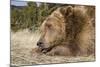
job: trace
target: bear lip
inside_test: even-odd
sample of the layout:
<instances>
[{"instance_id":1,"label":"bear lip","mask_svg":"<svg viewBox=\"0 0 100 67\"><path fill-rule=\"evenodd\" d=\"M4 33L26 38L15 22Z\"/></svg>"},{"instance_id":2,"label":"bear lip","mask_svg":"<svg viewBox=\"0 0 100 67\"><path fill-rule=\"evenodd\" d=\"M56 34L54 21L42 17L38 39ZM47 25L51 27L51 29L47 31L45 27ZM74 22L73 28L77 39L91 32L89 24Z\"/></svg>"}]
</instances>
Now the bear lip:
<instances>
[{"instance_id":1,"label":"bear lip","mask_svg":"<svg viewBox=\"0 0 100 67\"><path fill-rule=\"evenodd\" d=\"M46 53L50 51L52 49L50 48L38 48L42 50L41 51L42 53Z\"/></svg>"},{"instance_id":2,"label":"bear lip","mask_svg":"<svg viewBox=\"0 0 100 67\"><path fill-rule=\"evenodd\" d=\"M48 49L42 49L42 53L47 53L48 51Z\"/></svg>"}]
</instances>

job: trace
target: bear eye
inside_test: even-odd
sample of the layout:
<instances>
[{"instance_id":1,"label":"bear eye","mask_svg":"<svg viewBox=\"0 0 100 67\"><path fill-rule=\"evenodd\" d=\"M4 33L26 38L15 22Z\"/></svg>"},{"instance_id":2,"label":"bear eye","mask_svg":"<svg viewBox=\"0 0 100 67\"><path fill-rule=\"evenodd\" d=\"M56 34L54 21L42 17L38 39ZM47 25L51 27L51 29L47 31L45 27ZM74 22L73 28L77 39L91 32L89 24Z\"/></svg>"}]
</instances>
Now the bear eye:
<instances>
[{"instance_id":1,"label":"bear eye","mask_svg":"<svg viewBox=\"0 0 100 67\"><path fill-rule=\"evenodd\" d=\"M46 24L47 29L48 28L51 28L53 26L50 24Z\"/></svg>"}]
</instances>

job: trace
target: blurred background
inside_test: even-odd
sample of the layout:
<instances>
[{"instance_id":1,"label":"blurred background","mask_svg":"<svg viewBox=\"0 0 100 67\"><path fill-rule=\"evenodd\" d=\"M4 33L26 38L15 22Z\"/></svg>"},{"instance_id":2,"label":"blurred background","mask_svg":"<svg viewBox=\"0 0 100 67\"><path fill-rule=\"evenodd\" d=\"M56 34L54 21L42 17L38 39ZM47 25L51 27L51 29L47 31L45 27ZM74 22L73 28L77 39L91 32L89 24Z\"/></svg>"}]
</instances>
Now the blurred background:
<instances>
[{"instance_id":1,"label":"blurred background","mask_svg":"<svg viewBox=\"0 0 100 67\"><path fill-rule=\"evenodd\" d=\"M16 32L17 31L21 29L26 29L26 28L30 30L35 31L37 28L38 30L38 28L46 17L51 14L51 12L57 8L57 7L61 6L65 6L65 4L61 4L51 3L53 4L47 3L33 2L21 1L11 0L11 30Z\"/></svg>"}]
</instances>

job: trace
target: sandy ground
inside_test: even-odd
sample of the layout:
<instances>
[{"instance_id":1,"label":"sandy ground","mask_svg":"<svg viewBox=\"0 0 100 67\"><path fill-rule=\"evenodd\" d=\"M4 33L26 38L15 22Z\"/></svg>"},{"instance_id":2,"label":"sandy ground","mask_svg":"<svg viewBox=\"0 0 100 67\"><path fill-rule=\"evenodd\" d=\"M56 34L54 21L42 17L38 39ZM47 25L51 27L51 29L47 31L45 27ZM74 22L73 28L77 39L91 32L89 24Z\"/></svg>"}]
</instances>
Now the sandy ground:
<instances>
[{"instance_id":1,"label":"sandy ground","mask_svg":"<svg viewBox=\"0 0 100 67\"><path fill-rule=\"evenodd\" d=\"M66 63L73 62L88 61L94 61L94 59L95 61L94 56L84 57L73 57L59 56L46 56L48 55L33 53L33 55L31 51L33 51L31 50L37 47L36 44L36 43L38 40L40 36L38 32L32 33L34 32L31 32L26 29L26 30L15 32L17 33L11 32L11 65L17 65L15 66L26 65L30 65L43 64L58 63Z\"/></svg>"}]
</instances>

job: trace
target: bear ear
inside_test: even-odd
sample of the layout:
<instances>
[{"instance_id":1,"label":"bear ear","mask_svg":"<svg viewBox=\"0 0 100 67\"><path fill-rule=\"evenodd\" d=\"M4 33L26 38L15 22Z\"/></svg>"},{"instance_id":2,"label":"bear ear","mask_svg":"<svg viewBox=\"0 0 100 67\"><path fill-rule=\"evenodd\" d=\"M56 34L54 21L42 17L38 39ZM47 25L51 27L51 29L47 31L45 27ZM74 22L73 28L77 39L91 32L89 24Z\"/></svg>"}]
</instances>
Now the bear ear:
<instances>
[{"instance_id":1,"label":"bear ear","mask_svg":"<svg viewBox=\"0 0 100 67\"><path fill-rule=\"evenodd\" d=\"M61 7L60 12L63 14L61 15L67 16L71 16L73 13L73 7L71 6L67 6L69 7Z\"/></svg>"}]
</instances>

